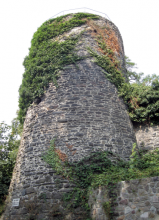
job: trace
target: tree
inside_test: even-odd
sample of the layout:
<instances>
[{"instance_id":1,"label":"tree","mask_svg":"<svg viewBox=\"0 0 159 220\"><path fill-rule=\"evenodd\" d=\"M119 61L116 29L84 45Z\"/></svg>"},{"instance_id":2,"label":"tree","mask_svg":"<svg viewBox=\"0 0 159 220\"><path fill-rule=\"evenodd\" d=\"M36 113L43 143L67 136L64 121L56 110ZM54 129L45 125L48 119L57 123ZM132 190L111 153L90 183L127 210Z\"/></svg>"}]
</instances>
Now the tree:
<instances>
[{"instance_id":1,"label":"tree","mask_svg":"<svg viewBox=\"0 0 159 220\"><path fill-rule=\"evenodd\" d=\"M157 83L159 80L159 76L155 75L157 74L151 74L153 75L148 75L143 78L140 83L147 86L151 86L155 87L156 84L156 87L158 83Z\"/></svg>"},{"instance_id":2,"label":"tree","mask_svg":"<svg viewBox=\"0 0 159 220\"><path fill-rule=\"evenodd\" d=\"M141 77L145 74L143 73L137 73L133 70L136 69L137 69L136 63L132 62L129 57L125 56L125 64L127 72L127 76L129 80L130 83L137 82L135 83L139 83L141 79Z\"/></svg>"},{"instance_id":3,"label":"tree","mask_svg":"<svg viewBox=\"0 0 159 220\"><path fill-rule=\"evenodd\" d=\"M143 73L136 73L133 68L137 68L135 63L134 63L127 57L125 57L125 61L127 70L127 74L129 79L129 83L127 85L127 91L124 87L123 92L124 96L123 97L128 107L129 115L132 121L141 123L158 124L159 122L159 78L156 74L148 75L144 77L143 78Z\"/></svg>"},{"instance_id":4,"label":"tree","mask_svg":"<svg viewBox=\"0 0 159 220\"><path fill-rule=\"evenodd\" d=\"M18 153L18 148L20 144L20 135L22 131L22 127L21 129L20 124L17 119L16 117L12 122L12 125L10 126L4 123L5 122L0 123L0 203L2 203L5 197L8 193L8 190L10 182L12 175L13 169L16 161L17 151Z\"/></svg>"}]
</instances>

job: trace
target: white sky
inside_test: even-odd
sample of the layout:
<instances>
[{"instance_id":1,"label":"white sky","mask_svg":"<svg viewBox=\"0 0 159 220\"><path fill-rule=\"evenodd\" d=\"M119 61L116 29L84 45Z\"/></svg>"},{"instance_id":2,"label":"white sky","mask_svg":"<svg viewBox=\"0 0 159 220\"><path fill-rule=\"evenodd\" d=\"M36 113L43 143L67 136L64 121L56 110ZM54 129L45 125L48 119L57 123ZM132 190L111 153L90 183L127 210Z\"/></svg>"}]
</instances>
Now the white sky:
<instances>
[{"instance_id":1,"label":"white sky","mask_svg":"<svg viewBox=\"0 0 159 220\"><path fill-rule=\"evenodd\" d=\"M1 0L0 5L0 85L0 122L4 121L10 125L12 119L16 116L16 112L18 109L18 90L22 80L22 75L24 71L22 64L25 56L28 55L28 50L33 34L42 23L54 15L64 10L86 7L95 10L105 13L109 16L113 23L118 27L123 39L125 51L125 53L131 60L137 64L139 73L144 71L145 75L154 73L159 75L158 62L159 64L159 58L158 54L159 50L159 0L98 0L94 1L86 0L81 0L79 1L73 0L8 0Z\"/></svg>"}]
</instances>

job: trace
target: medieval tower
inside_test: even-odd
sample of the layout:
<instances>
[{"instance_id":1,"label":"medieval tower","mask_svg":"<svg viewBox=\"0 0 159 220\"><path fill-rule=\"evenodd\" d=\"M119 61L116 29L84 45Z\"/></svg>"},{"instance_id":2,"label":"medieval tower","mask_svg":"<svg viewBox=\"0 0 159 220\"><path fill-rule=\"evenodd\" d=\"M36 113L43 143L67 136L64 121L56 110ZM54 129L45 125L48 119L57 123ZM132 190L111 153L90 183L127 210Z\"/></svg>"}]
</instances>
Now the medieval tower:
<instances>
[{"instance_id":1,"label":"medieval tower","mask_svg":"<svg viewBox=\"0 0 159 220\"><path fill-rule=\"evenodd\" d=\"M54 170L51 164L46 163L45 156L46 152L50 149L51 141L54 153L62 163L68 162L75 163L95 152L105 152L110 151L116 154L121 158L127 160L131 154L132 146L136 141L132 125L127 112L125 104L118 94L117 83L110 79L111 70L115 70L120 79L127 80L124 59L124 49L122 39L118 28L110 21L102 17L90 14L82 13L71 14L49 20L42 25L33 36L32 45L29 55L24 62L26 70L23 76L23 81L20 90L20 113L21 121L24 122L22 138L10 186L6 210L3 217L4 220L36 219L41 220L48 219L86 219L82 215L81 207L73 214L69 211L65 213L62 198L63 194L74 190L77 185ZM106 59L104 64L102 59ZM64 213L62 217L60 211Z\"/></svg>"}]
</instances>

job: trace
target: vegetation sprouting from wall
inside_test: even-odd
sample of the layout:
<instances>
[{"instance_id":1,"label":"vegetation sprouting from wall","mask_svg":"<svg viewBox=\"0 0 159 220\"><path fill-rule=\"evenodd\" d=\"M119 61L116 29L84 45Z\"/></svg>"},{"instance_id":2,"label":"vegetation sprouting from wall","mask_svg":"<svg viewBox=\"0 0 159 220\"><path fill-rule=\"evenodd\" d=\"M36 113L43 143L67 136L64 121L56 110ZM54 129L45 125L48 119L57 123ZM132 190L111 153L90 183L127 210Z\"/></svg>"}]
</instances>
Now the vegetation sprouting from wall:
<instances>
[{"instance_id":1,"label":"vegetation sprouting from wall","mask_svg":"<svg viewBox=\"0 0 159 220\"><path fill-rule=\"evenodd\" d=\"M153 83L147 84L143 81L139 80L139 76L135 75L131 71L127 71L127 74L130 79L133 75L137 79L135 83L130 84L130 82L125 81L121 70L120 65L115 56L114 49L118 52L118 45L112 30L108 27L103 30L93 24L93 20L99 18L96 15L83 13L78 13L73 15L70 19L66 19L69 15L62 16L45 22L35 33L31 42L31 47L28 55L24 61L25 73L24 71L22 83L19 90L19 121L23 124L28 107L32 104L35 99L42 96L51 81L57 86L57 79L59 75L59 70L62 70L66 65L74 63L83 58L78 56L75 52L75 47L80 37L80 35L70 37L66 37L65 41L61 42L58 39L59 36L76 27L86 24L90 26L94 26L98 31L94 35L98 43L99 50L102 54L100 55L96 52L88 48L91 55L95 58L97 65L101 66L106 76L111 82L115 84L119 91L119 93L123 98L128 108L128 110L131 120L137 122L146 122L157 123L159 120L159 82L157 77L152 80ZM107 34L110 37L106 37Z\"/></svg>"},{"instance_id":2,"label":"vegetation sprouting from wall","mask_svg":"<svg viewBox=\"0 0 159 220\"><path fill-rule=\"evenodd\" d=\"M90 208L88 204L89 195L93 189L97 188L103 185L107 187L107 192L110 196L111 200L109 204L109 212L110 220L113 213L113 207L115 200L112 195L114 194L115 184L119 182L134 179L140 179L155 176L159 176L159 149L149 152L143 148L144 149L137 149L135 143L129 161L124 161L118 156L109 151L105 152L101 151L92 153L88 156L77 162L69 162L66 157L64 161L57 152L55 145L55 139L51 141L50 146L43 158L57 173L67 179L75 185L74 190L68 193L64 194L63 201L65 208L74 212L74 208L81 207L85 210L85 219L89 219L89 214Z\"/></svg>"},{"instance_id":3,"label":"vegetation sprouting from wall","mask_svg":"<svg viewBox=\"0 0 159 220\"><path fill-rule=\"evenodd\" d=\"M123 76L122 68L117 58L119 51L119 46L115 35L113 31L109 26L103 29L94 24L94 20L99 19L96 15L84 13L77 13L63 16L47 21L41 26L33 36L31 43L31 47L29 50L29 55L25 58L24 63L25 71L23 75L22 83L19 89L19 106L18 119L23 125L28 107L33 103L36 98L40 98L45 92L48 87L50 82L53 82L56 87L58 87L58 79L60 71L70 64L76 64L76 62L87 57L82 56L78 56L75 49L77 44L82 36L83 32L77 35L65 36L64 41L60 41L58 37L75 28L85 24L96 30L92 34L98 45L98 52L88 47L87 50L94 59L97 65L101 67L107 79L113 83L117 87L119 94L123 99L128 108L128 112L130 117L133 122L155 124L159 123L159 78L155 75L142 78L141 74L134 73L131 68L135 65L126 57L127 77ZM92 187L96 187L103 184L108 186L119 181L154 176L159 176L159 151L157 150L148 153L144 150L137 150L134 146L129 162L125 162L115 155L110 152L98 152L91 154L88 158L84 158L76 164L68 162L67 159L61 160L54 146L54 141L52 141L49 149L43 159L52 166L56 172L71 181L76 180L76 186L72 193L67 193L63 198L66 203L66 208L74 208L79 206L83 206L85 210L89 210L88 201L88 196ZM0 170L1 185L0 194L3 199L7 192L11 176L15 161L14 153L20 144L13 138L15 131L9 135L9 143L1 145L1 166L3 170ZM1 124L0 131L0 136L9 128L5 125ZM11 150L14 154L8 154ZM7 175L4 173L7 167ZM4 145L7 150L3 151ZM109 158L114 157L113 161ZM107 207L111 208L108 203Z\"/></svg>"},{"instance_id":4,"label":"vegetation sprouting from wall","mask_svg":"<svg viewBox=\"0 0 159 220\"><path fill-rule=\"evenodd\" d=\"M75 14L75 15L67 21L67 16L62 16L45 22L37 31L34 35L31 44L29 55L25 58L24 63L25 71L23 75L23 80L19 90L19 119L22 124L25 118L26 113L28 108L36 98L42 96L50 81L53 81L57 86L56 80L58 76L59 70L62 70L66 65L74 63L82 58L76 55L74 49L80 36L75 36L67 38L64 42L55 41L52 39L74 28L75 27L80 26L86 23L86 19L97 19L99 16L84 13Z\"/></svg>"}]
</instances>

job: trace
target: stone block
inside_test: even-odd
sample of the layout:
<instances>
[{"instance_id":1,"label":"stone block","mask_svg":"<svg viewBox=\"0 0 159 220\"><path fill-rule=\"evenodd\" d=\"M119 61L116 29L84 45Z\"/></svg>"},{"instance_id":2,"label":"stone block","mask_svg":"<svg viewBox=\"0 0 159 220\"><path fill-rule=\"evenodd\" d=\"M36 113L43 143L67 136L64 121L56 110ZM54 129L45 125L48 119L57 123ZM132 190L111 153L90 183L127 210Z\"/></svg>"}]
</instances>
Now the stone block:
<instances>
[{"instance_id":1,"label":"stone block","mask_svg":"<svg viewBox=\"0 0 159 220\"><path fill-rule=\"evenodd\" d=\"M157 203L153 203L153 206L158 209L159 209L159 202Z\"/></svg>"},{"instance_id":2,"label":"stone block","mask_svg":"<svg viewBox=\"0 0 159 220\"><path fill-rule=\"evenodd\" d=\"M52 199L61 199L62 197L62 193L57 192L53 192L52 195Z\"/></svg>"},{"instance_id":3,"label":"stone block","mask_svg":"<svg viewBox=\"0 0 159 220\"><path fill-rule=\"evenodd\" d=\"M147 196L147 192L143 189L139 189L138 191L138 195L142 197L143 196Z\"/></svg>"},{"instance_id":4,"label":"stone block","mask_svg":"<svg viewBox=\"0 0 159 220\"><path fill-rule=\"evenodd\" d=\"M11 216L9 220L22 220L21 215L14 215L12 216ZM7 218L6 220L8 220Z\"/></svg>"},{"instance_id":5,"label":"stone block","mask_svg":"<svg viewBox=\"0 0 159 220\"><path fill-rule=\"evenodd\" d=\"M126 207L125 208L125 214L127 214L131 212L133 210L128 206Z\"/></svg>"},{"instance_id":6,"label":"stone block","mask_svg":"<svg viewBox=\"0 0 159 220\"><path fill-rule=\"evenodd\" d=\"M154 213L150 212L148 217L151 219L154 219L155 215Z\"/></svg>"},{"instance_id":7,"label":"stone block","mask_svg":"<svg viewBox=\"0 0 159 220\"><path fill-rule=\"evenodd\" d=\"M14 209L11 211L11 215L16 215L20 214L19 211L19 210Z\"/></svg>"},{"instance_id":8,"label":"stone block","mask_svg":"<svg viewBox=\"0 0 159 220\"><path fill-rule=\"evenodd\" d=\"M45 181L44 177L43 179L38 179L36 182L36 184L44 183Z\"/></svg>"},{"instance_id":9,"label":"stone block","mask_svg":"<svg viewBox=\"0 0 159 220\"><path fill-rule=\"evenodd\" d=\"M63 188L59 190L59 192L63 192L66 193L74 190L72 189L74 188Z\"/></svg>"},{"instance_id":10,"label":"stone block","mask_svg":"<svg viewBox=\"0 0 159 220\"><path fill-rule=\"evenodd\" d=\"M25 196L26 192L26 190L24 188L21 192L21 195L24 196Z\"/></svg>"},{"instance_id":11,"label":"stone block","mask_svg":"<svg viewBox=\"0 0 159 220\"><path fill-rule=\"evenodd\" d=\"M152 204L148 201L146 201L145 204L145 206L150 206Z\"/></svg>"},{"instance_id":12,"label":"stone block","mask_svg":"<svg viewBox=\"0 0 159 220\"><path fill-rule=\"evenodd\" d=\"M152 202L154 203L159 202L159 197L157 196L153 196L153 198Z\"/></svg>"},{"instance_id":13,"label":"stone block","mask_svg":"<svg viewBox=\"0 0 159 220\"><path fill-rule=\"evenodd\" d=\"M47 182L51 182L51 176L49 175L48 174L45 178L46 183Z\"/></svg>"},{"instance_id":14,"label":"stone block","mask_svg":"<svg viewBox=\"0 0 159 220\"><path fill-rule=\"evenodd\" d=\"M145 203L144 202L140 202L138 205L138 207L145 207Z\"/></svg>"},{"instance_id":15,"label":"stone block","mask_svg":"<svg viewBox=\"0 0 159 220\"><path fill-rule=\"evenodd\" d=\"M120 204L127 205L128 204L128 200L126 199L122 200L118 203Z\"/></svg>"},{"instance_id":16,"label":"stone block","mask_svg":"<svg viewBox=\"0 0 159 220\"><path fill-rule=\"evenodd\" d=\"M142 196L140 197L140 201L143 201L141 202L148 200L149 200L149 195L147 194L146 196Z\"/></svg>"},{"instance_id":17,"label":"stone block","mask_svg":"<svg viewBox=\"0 0 159 220\"><path fill-rule=\"evenodd\" d=\"M30 194L35 192L35 189L32 187L28 188L27 188L25 192L26 194Z\"/></svg>"},{"instance_id":18,"label":"stone block","mask_svg":"<svg viewBox=\"0 0 159 220\"><path fill-rule=\"evenodd\" d=\"M159 177L151 177L151 180L155 182L155 181L159 181Z\"/></svg>"},{"instance_id":19,"label":"stone block","mask_svg":"<svg viewBox=\"0 0 159 220\"><path fill-rule=\"evenodd\" d=\"M151 206L150 210L152 213L156 213L156 208L153 206Z\"/></svg>"},{"instance_id":20,"label":"stone block","mask_svg":"<svg viewBox=\"0 0 159 220\"><path fill-rule=\"evenodd\" d=\"M64 188L69 188L70 186L70 184L69 183L65 183L63 184Z\"/></svg>"},{"instance_id":21,"label":"stone block","mask_svg":"<svg viewBox=\"0 0 159 220\"><path fill-rule=\"evenodd\" d=\"M25 208L24 208L20 210L19 214L24 215L22 214L27 214L28 212L29 211Z\"/></svg>"},{"instance_id":22,"label":"stone block","mask_svg":"<svg viewBox=\"0 0 159 220\"><path fill-rule=\"evenodd\" d=\"M144 213L140 215L140 218L147 219L149 215L149 213L148 212L144 212Z\"/></svg>"},{"instance_id":23,"label":"stone block","mask_svg":"<svg viewBox=\"0 0 159 220\"><path fill-rule=\"evenodd\" d=\"M33 147L29 147L28 149L27 147L25 151L26 153L29 152L33 151Z\"/></svg>"},{"instance_id":24,"label":"stone block","mask_svg":"<svg viewBox=\"0 0 159 220\"><path fill-rule=\"evenodd\" d=\"M124 220L125 219L125 215L119 217L117 217L117 220Z\"/></svg>"}]
</instances>

